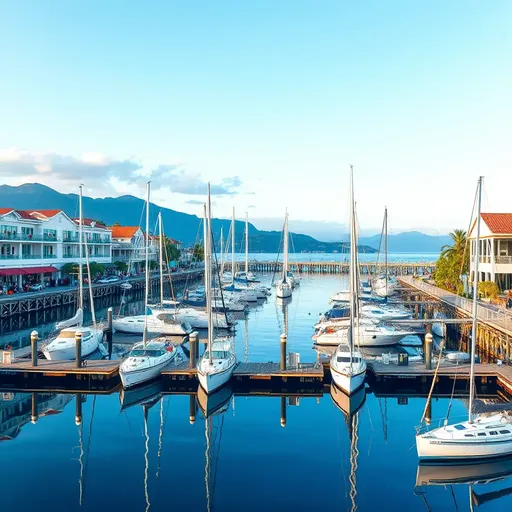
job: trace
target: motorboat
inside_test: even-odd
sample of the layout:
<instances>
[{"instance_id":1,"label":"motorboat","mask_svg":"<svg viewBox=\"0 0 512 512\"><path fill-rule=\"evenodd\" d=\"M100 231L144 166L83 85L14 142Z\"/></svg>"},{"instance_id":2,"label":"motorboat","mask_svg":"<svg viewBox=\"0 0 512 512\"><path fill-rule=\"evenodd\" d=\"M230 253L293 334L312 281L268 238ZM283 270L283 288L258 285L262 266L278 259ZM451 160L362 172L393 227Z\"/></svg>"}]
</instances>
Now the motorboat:
<instances>
[{"instance_id":1,"label":"motorboat","mask_svg":"<svg viewBox=\"0 0 512 512\"><path fill-rule=\"evenodd\" d=\"M176 314L165 311L154 311L150 308L150 310L146 320L146 315L137 315L124 317L113 319L112 324L114 331L129 334L143 334L146 325L148 333L175 336L183 336L189 334L193 330L192 326L188 322L178 318Z\"/></svg>"},{"instance_id":2,"label":"motorboat","mask_svg":"<svg viewBox=\"0 0 512 512\"><path fill-rule=\"evenodd\" d=\"M395 345L400 342L403 338L411 334L409 331L400 331L396 330L391 327L383 325L367 325L361 324L359 327L359 347L384 346ZM320 333L315 340L318 345L337 345L341 343L348 343L348 329L340 329L329 332Z\"/></svg>"},{"instance_id":3,"label":"motorboat","mask_svg":"<svg viewBox=\"0 0 512 512\"><path fill-rule=\"evenodd\" d=\"M76 356L76 335L81 333L82 339L81 357L85 358L97 351L103 338L103 329L90 327L69 327L61 331L55 339L43 347L43 353L48 360L73 360Z\"/></svg>"},{"instance_id":4,"label":"motorboat","mask_svg":"<svg viewBox=\"0 0 512 512\"><path fill-rule=\"evenodd\" d=\"M366 304L368 305L363 305L361 309L363 316L369 317L379 321L383 321L403 319L407 319L411 317L411 315L408 311L401 309L389 307Z\"/></svg>"},{"instance_id":5,"label":"motorboat","mask_svg":"<svg viewBox=\"0 0 512 512\"><path fill-rule=\"evenodd\" d=\"M158 338L146 343L142 342L136 343L131 350L128 356L120 365L119 372L123 386L126 389L154 379L160 376L161 371L171 364L176 357L177 351L173 345L164 338L158 339Z\"/></svg>"}]
</instances>

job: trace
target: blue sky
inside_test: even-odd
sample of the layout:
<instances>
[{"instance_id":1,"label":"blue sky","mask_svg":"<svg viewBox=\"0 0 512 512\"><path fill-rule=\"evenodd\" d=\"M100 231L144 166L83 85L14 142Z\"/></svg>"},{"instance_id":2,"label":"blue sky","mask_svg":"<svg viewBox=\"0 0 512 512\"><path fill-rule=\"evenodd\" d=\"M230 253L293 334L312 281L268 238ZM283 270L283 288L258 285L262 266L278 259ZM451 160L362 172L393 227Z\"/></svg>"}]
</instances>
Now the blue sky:
<instances>
[{"instance_id":1,"label":"blue sky","mask_svg":"<svg viewBox=\"0 0 512 512\"><path fill-rule=\"evenodd\" d=\"M355 165L359 222L365 231L380 227L384 205L388 206L393 230L421 228L436 233L467 226L478 174L486 175L486 210L510 212L512 92L512 1L399 1L281 0L128 2L124 1L0 1L0 182L16 184L36 180L63 191L74 191L81 180L90 196L144 194L143 181L152 173L155 203L200 215L205 181L216 185L214 214L228 217L233 203L242 217L246 209L257 226L278 227L287 205L292 221L347 222L348 164Z\"/></svg>"}]
</instances>

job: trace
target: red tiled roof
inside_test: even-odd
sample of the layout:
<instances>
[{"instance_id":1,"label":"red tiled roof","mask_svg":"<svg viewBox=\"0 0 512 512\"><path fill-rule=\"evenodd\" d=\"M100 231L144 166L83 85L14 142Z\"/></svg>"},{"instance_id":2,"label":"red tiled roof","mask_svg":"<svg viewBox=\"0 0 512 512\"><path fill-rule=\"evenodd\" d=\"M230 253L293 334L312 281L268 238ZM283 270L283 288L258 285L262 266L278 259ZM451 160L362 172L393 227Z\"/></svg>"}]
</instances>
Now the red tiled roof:
<instances>
[{"instance_id":1,"label":"red tiled roof","mask_svg":"<svg viewBox=\"0 0 512 512\"><path fill-rule=\"evenodd\" d=\"M482 213L481 215L482 219L493 234L512 234L512 213Z\"/></svg>"},{"instance_id":2,"label":"red tiled roof","mask_svg":"<svg viewBox=\"0 0 512 512\"><path fill-rule=\"evenodd\" d=\"M18 210L11 208L0 208L0 215L5 215L14 211L22 218L27 219L34 219L39 217L37 216L43 216L47 218L50 218L62 212L62 210Z\"/></svg>"},{"instance_id":3,"label":"red tiled roof","mask_svg":"<svg viewBox=\"0 0 512 512\"><path fill-rule=\"evenodd\" d=\"M110 228L112 232L112 238L129 238L133 237L139 228L138 226L122 226L112 225L114 226L110 226Z\"/></svg>"},{"instance_id":4,"label":"red tiled roof","mask_svg":"<svg viewBox=\"0 0 512 512\"><path fill-rule=\"evenodd\" d=\"M37 214L43 215L44 216L48 218L52 217L62 212L62 210L54 209L50 209L46 210L22 210L25 212L30 215Z\"/></svg>"},{"instance_id":5,"label":"red tiled roof","mask_svg":"<svg viewBox=\"0 0 512 512\"><path fill-rule=\"evenodd\" d=\"M108 229L106 225L103 222L92 219L84 218L83 220L84 226L91 226L93 222L94 223L95 223L94 227L102 229ZM75 224L79 225L79 220L78 218L74 218L72 219Z\"/></svg>"}]
</instances>

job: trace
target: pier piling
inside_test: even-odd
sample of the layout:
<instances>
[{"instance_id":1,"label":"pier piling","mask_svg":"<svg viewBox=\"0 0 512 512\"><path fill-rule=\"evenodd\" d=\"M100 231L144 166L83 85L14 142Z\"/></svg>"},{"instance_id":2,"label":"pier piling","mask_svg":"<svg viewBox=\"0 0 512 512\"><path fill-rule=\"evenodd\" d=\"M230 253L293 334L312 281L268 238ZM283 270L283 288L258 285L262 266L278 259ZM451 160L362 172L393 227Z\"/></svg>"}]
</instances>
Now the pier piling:
<instances>
[{"instance_id":1,"label":"pier piling","mask_svg":"<svg viewBox=\"0 0 512 512\"><path fill-rule=\"evenodd\" d=\"M34 330L31 334L31 348L32 366L37 366L38 364L38 332Z\"/></svg>"},{"instance_id":2,"label":"pier piling","mask_svg":"<svg viewBox=\"0 0 512 512\"><path fill-rule=\"evenodd\" d=\"M198 350L198 341L197 339L198 335L197 331L195 331L189 334L189 346L190 352L189 367L192 369L196 367L196 362Z\"/></svg>"},{"instance_id":3,"label":"pier piling","mask_svg":"<svg viewBox=\"0 0 512 512\"><path fill-rule=\"evenodd\" d=\"M426 332L425 337L425 349L424 351L425 355L425 359L426 369L432 370L432 367L431 363L432 351L433 339L432 334Z\"/></svg>"},{"instance_id":4,"label":"pier piling","mask_svg":"<svg viewBox=\"0 0 512 512\"><path fill-rule=\"evenodd\" d=\"M32 395L32 400L31 419L32 424L36 424L38 420L38 410L37 397L37 393L33 392Z\"/></svg>"},{"instance_id":5,"label":"pier piling","mask_svg":"<svg viewBox=\"0 0 512 512\"><path fill-rule=\"evenodd\" d=\"M76 393L76 399L75 397L76 402L75 407L76 405L75 414L75 423L77 426L81 425L82 421L82 394L80 393Z\"/></svg>"},{"instance_id":6,"label":"pier piling","mask_svg":"<svg viewBox=\"0 0 512 512\"><path fill-rule=\"evenodd\" d=\"M78 331L75 334L75 350L76 364L76 368L81 368L82 366L82 333Z\"/></svg>"},{"instance_id":7,"label":"pier piling","mask_svg":"<svg viewBox=\"0 0 512 512\"><path fill-rule=\"evenodd\" d=\"M282 427L286 427L287 417L287 410L286 397L282 396L281 399L281 415L280 422Z\"/></svg>"},{"instance_id":8,"label":"pier piling","mask_svg":"<svg viewBox=\"0 0 512 512\"><path fill-rule=\"evenodd\" d=\"M280 367L281 371L286 371L286 367L287 343L287 337L285 333L282 333L280 337Z\"/></svg>"},{"instance_id":9,"label":"pier piling","mask_svg":"<svg viewBox=\"0 0 512 512\"><path fill-rule=\"evenodd\" d=\"M191 394L189 398L189 418L190 424L194 424L196 419L197 405L196 400L196 396L195 394Z\"/></svg>"},{"instance_id":10,"label":"pier piling","mask_svg":"<svg viewBox=\"0 0 512 512\"><path fill-rule=\"evenodd\" d=\"M109 307L107 311L107 327L106 336L108 348L108 352L109 358L110 360L112 356L113 342L113 308Z\"/></svg>"}]
</instances>

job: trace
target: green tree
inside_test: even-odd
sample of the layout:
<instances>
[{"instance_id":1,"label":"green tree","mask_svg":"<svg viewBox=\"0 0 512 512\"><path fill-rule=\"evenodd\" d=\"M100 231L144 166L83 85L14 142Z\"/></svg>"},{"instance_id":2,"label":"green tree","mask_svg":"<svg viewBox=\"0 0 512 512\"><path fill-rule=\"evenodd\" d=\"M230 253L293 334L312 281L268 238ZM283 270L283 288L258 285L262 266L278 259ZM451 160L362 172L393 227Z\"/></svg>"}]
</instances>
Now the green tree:
<instances>
[{"instance_id":1,"label":"green tree","mask_svg":"<svg viewBox=\"0 0 512 512\"><path fill-rule=\"evenodd\" d=\"M90 262L89 264L91 276L91 278L95 278L95 277L104 273L105 269L104 265L100 264L96 262ZM87 265L84 265L83 268L84 275L88 274L87 273Z\"/></svg>"},{"instance_id":2,"label":"green tree","mask_svg":"<svg viewBox=\"0 0 512 512\"><path fill-rule=\"evenodd\" d=\"M493 299L497 298L500 292L500 288L495 282L491 281L483 281L478 283L478 289L479 295L483 295L485 298L489 298Z\"/></svg>"},{"instance_id":3,"label":"green tree","mask_svg":"<svg viewBox=\"0 0 512 512\"><path fill-rule=\"evenodd\" d=\"M204 250L203 245L199 244L195 244L193 248L192 257L193 261L204 261Z\"/></svg>"},{"instance_id":4,"label":"green tree","mask_svg":"<svg viewBox=\"0 0 512 512\"><path fill-rule=\"evenodd\" d=\"M60 270L63 275L73 275L78 274L78 263L65 263L60 269Z\"/></svg>"},{"instance_id":5,"label":"green tree","mask_svg":"<svg viewBox=\"0 0 512 512\"><path fill-rule=\"evenodd\" d=\"M150 260L149 262L149 266L150 270L153 270L157 268L158 266L158 262L154 260Z\"/></svg>"},{"instance_id":6,"label":"green tree","mask_svg":"<svg viewBox=\"0 0 512 512\"><path fill-rule=\"evenodd\" d=\"M469 269L469 249L467 246L467 233L463 230L454 230L450 235L453 241L453 245L447 245L443 246L440 256L436 264L436 270L434 274L434 280L439 287L458 293L462 293L463 289L463 285L461 281L460 276L467 273Z\"/></svg>"},{"instance_id":7,"label":"green tree","mask_svg":"<svg viewBox=\"0 0 512 512\"><path fill-rule=\"evenodd\" d=\"M165 236L164 243L164 262L178 261L180 259L181 253L177 246L170 241L172 240Z\"/></svg>"},{"instance_id":8,"label":"green tree","mask_svg":"<svg viewBox=\"0 0 512 512\"><path fill-rule=\"evenodd\" d=\"M128 266L127 263L120 261L116 261L114 264L118 271L122 272L126 272L128 270Z\"/></svg>"}]
</instances>

